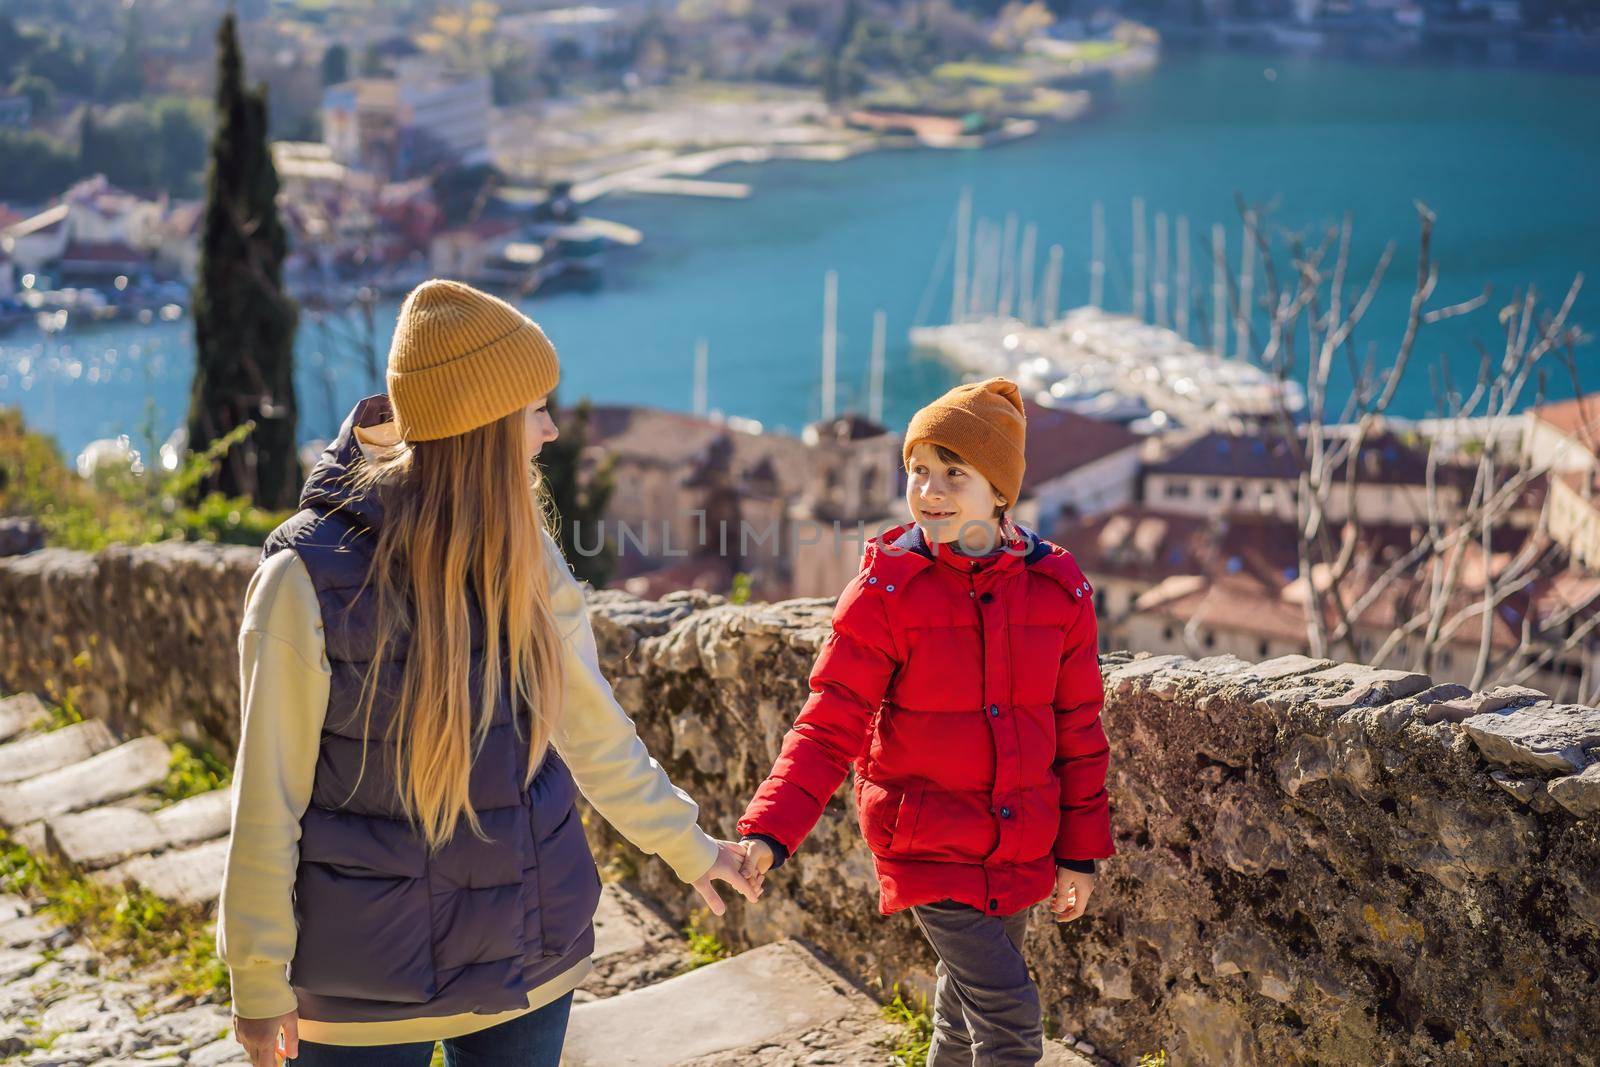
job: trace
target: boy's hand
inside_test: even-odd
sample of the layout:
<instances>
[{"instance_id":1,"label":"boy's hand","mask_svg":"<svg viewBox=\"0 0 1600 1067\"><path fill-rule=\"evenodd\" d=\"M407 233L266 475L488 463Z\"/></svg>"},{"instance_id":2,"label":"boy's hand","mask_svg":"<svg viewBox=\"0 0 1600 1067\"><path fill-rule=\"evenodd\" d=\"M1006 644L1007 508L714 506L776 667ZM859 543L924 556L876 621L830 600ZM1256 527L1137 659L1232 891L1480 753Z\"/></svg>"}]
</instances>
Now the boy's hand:
<instances>
[{"instance_id":1,"label":"boy's hand","mask_svg":"<svg viewBox=\"0 0 1600 1067\"><path fill-rule=\"evenodd\" d=\"M771 848L765 841L751 838L744 840L745 858L740 872L760 891L763 887L766 873L772 867L775 857Z\"/></svg>"},{"instance_id":2,"label":"boy's hand","mask_svg":"<svg viewBox=\"0 0 1600 1067\"><path fill-rule=\"evenodd\" d=\"M743 875L740 868L746 857L744 849L739 845L724 841L718 841L718 857L711 868L692 884L699 893L712 913L718 917L726 913L726 906L712 884L713 879L720 880L734 887L752 903L759 899L760 889Z\"/></svg>"},{"instance_id":3,"label":"boy's hand","mask_svg":"<svg viewBox=\"0 0 1600 1067\"><path fill-rule=\"evenodd\" d=\"M1073 921L1082 916L1096 884L1095 875L1058 867L1055 892L1050 905L1057 923Z\"/></svg>"}]
</instances>

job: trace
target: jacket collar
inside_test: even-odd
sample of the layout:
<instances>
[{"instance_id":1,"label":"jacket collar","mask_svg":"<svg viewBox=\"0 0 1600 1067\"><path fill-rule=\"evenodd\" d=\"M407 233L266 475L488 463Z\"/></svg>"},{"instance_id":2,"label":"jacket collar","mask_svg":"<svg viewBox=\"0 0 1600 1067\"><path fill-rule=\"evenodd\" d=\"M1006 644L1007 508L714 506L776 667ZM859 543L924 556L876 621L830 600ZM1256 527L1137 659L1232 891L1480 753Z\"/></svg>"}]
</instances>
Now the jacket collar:
<instances>
[{"instance_id":1,"label":"jacket collar","mask_svg":"<svg viewBox=\"0 0 1600 1067\"><path fill-rule=\"evenodd\" d=\"M1001 573L1028 567L1051 556L1051 545L1026 528L1017 525L1019 536L1008 543L1006 550L993 557L975 559L945 545L929 544L919 523L907 523L889 530L868 541L861 568L900 583L929 566L942 565L965 574L996 572Z\"/></svg>"},{"instance_id":2,"label":"jacket collar","mask_svg":"<svg viewBox=\"0 0 1600 1067\"><path fill-rule=\"evenodd\" d=\"M886 586L901 585L927 567L946 565L964 573L973 573L972 560L952 550L939 550L928 544L919 526L912 523L895 527L868 541L863 556L862 571L882 578ZM1060 584L1076 602L1093 596L1093 588L1069 552L1019 525L1020 537L1012 545L1028 544L1026 553L1006 552L990 562L979 561L979 572L1001 573L1025 568L1047 576Z\"/></svg>"}]
</instances>

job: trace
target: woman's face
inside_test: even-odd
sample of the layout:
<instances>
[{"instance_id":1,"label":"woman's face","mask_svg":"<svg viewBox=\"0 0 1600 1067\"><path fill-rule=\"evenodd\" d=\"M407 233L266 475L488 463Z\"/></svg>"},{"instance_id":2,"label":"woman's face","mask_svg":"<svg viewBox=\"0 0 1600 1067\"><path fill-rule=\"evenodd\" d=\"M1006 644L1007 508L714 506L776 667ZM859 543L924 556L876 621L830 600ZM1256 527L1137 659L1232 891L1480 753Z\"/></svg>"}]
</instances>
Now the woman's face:
<instances>
[{"instance_id":1,"label":"woman's face","mask_svg":"<svg viewBox=\"0 0 1600 1067\"><path fill-rule=\"evenodd\" d=\"M912 448L908 470L906 501L913 520L923 527L927 541L946 544L959 538L967 547L978 549L998 544L995 511L1000 499L990 484L976 469L967 465L942 461L933 444L921 443Z\"/></svg>"},{"instance_id":2,"label":"woman's face","mask_svg":"<svg viewBox=\"0 0 1600 1067\"><path fill-rule=\"evenodd\" d=\"M558 430L548 410L548 396L544 396L528 405L524 410L524 423L525 441L530 461L538 456L544 445L557 439Z\"/></svg>"}]
</instances>

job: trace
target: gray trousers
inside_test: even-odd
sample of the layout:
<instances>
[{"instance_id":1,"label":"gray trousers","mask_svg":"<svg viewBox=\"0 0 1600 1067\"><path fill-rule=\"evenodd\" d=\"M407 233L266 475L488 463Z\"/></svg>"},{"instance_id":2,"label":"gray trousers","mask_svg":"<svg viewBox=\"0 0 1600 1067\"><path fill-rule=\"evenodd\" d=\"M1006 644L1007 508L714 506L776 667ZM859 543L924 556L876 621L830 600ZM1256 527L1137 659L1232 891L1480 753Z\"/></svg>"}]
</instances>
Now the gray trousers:
<instances>
[{"instance_id":1,"label":"gray trousers","mask_svg":"<svg viewBox=\"0 0 1600 1067\"><path fill-rule=\"evenodd\" d=\"M1028 918L1028 909L1005 917L987 915L967 905L948 900L912 907L912 914L938 956L932 1039L926 1067L1034 1067L1043 1056L1042 1014L1038 990L1029 975L1022 949Z\"/></svg>"}]
</instances>

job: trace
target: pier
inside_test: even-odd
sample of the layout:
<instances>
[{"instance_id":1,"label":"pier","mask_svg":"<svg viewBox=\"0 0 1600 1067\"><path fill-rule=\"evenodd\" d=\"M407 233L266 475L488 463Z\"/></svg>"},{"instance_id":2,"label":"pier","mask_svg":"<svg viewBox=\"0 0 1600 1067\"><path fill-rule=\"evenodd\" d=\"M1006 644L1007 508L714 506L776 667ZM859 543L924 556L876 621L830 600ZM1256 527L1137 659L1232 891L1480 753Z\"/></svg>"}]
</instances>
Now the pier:
<instances>
[{"instance_id":1,"label":"pier","mask_svg":"<svg viewBox=\"0 0 1600 1067\"><path fill-rule=\"evenodd\" d=\"M913 329L910 334L913 351L940 359L966 373L981 376L1003 375L1016 381L1025 396L1042 405L1127 424L1138 432L1155 432L1180 427L1225 432L1245 432L1285 411L1293 418L1305 407L1305 394L1298 382L1280 380L1250 362L1226 359L1188 341L1173 329L1147 324L1135 318L1084 305L1044 325L1031 325L1019 319L995 317Z\"/></svg>"}]
</instances>

